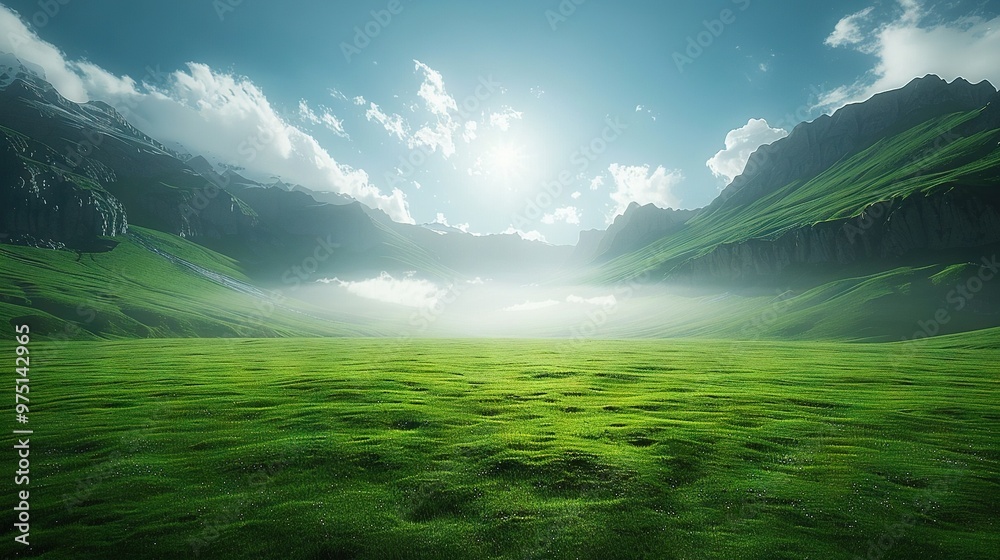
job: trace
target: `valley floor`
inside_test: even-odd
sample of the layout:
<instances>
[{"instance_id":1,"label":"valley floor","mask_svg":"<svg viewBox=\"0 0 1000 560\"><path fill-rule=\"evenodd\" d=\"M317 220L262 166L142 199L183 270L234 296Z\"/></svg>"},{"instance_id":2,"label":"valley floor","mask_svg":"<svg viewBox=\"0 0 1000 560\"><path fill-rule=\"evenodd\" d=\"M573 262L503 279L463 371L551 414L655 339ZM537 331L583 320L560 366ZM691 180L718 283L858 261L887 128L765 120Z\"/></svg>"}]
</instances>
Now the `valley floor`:
<instances>
[{"instance_id":1,"label":"valley floor","mask_svg":"<svg viewBox=\"0 0 1000 560\"><path fill-rule=\"evenodd\" d=\"M1000 546L1000 414L996 409L1000 353L995 330L910 344L867 344L679 341L606 341L319 339L224 340L192 339L38 343L31 347L31 554L17 545L7 524L0 556L52 559L123 558L738 558L839 559L995 558ZM12 478L6 477L4 496L16 496Z\"/></svg>"}]
</instances>

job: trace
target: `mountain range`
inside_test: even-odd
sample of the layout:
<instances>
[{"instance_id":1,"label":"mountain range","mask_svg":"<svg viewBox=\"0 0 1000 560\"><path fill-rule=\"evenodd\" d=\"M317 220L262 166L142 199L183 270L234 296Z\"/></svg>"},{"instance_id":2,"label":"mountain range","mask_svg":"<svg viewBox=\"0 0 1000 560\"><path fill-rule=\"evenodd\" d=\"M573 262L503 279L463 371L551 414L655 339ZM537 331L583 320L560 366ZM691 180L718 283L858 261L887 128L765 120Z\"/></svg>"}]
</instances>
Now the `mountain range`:
<instances>
[{"instance_id":1,"label":"mountain range","mask_svg":"<svg viewBox=\"0 0 1000 560\"><path fill-rule=\"evenodd\" d=\"M771 304L760 294L781 292L793 311L758 333L786 336L803 333L834 338L898 338L948 299L950 285L976 276L1000 249L1000 93L990 84L927 77L795 127L787 137L757 149L744 170L708 207L692 211L633 204L605 230L583 231L576 247L555 246L511 235L475 235L441 224L401 224L345 195L277 181L263 185L231 169L219 170L204 158L179 154L134 127L114 108L98 100L80 105L63 98L38 70L4 54L0 86L0 255L6 274L0 274L0 319L36 321L49 329L78 336L149 336L325 334L362 330L365 317L342 309L305 328L306 301L284 301L273 311L276 292L325 279L359 282L383 275L421 278L445 287L483 279L522 285L610 287L639 279L711 302L705 315L717 318L699 334L725 333L737 308L744 318ZM970 316L955 321L941 332L1000 326L999 289L983 279ZM84 314L71 304L108 281L108 261L128 277L120 293L108 294ZM205 293L236 300L229 318L199 314L178 319L177 308L207 304ZM681 334L682 327L660 328L655 314L621 316L644 325L642 334ZM265 299L270 327L246 325ZM859 309L851 321L828 318L831 308ZM929 311L903 309L916 293ZM716 303L733 294L747 298L742 304ZM134 271L155 269L164 275L158 280ZM159 280L189 288L157 288Z\"/></svg>"}]
</instances>

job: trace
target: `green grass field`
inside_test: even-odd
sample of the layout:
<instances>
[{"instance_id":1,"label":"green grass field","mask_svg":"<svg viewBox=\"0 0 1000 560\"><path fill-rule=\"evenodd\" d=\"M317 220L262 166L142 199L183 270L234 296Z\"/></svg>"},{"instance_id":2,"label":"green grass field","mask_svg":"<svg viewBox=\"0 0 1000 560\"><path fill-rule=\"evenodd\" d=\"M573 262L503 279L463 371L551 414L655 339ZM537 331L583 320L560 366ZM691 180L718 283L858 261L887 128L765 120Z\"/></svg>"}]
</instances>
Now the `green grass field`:
<instances>
[{"instance_id":1,"label":"green grass field","mask_svg":"<svg viewBox=\"0 0 1000 560\"><path fill-rule=\"evenodd\" d=\"M773 558L834 560L864 558L996 558L1000 547L1000 414L997 410L998 330L911 344L862 344L686 341L397 341L384 339L142 340L33 344L31 390L31 557L47 559L130 558L580 558ZM21 557L7 523L0 558ZM5 475L4 495L14 497L13 478ZM14 466L9 434L4 465ZM0 351L13 356L9 342Z\"/></svg>"}]
</instances>

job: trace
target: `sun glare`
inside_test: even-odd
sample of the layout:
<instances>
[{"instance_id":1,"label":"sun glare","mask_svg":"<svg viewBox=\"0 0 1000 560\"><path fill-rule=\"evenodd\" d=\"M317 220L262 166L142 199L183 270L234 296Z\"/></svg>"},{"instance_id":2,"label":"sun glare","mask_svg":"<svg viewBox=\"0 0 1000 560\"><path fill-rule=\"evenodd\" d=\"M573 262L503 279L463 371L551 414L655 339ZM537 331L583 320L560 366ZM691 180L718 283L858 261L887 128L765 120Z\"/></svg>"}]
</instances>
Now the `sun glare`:
<instances>
[{"instance_id":1,"label":"sun glare","mask_svg":"<svg viewBox=\"0 0 1000 560\"><path fill-rule=\"evenodd\" d=\"M490 152L489 156L490 168L492 173L503 178L513 178L520 177L526 169L527 158L522 148L518 146L509 143L499 145Z\"/></svg>"}]
</instances>

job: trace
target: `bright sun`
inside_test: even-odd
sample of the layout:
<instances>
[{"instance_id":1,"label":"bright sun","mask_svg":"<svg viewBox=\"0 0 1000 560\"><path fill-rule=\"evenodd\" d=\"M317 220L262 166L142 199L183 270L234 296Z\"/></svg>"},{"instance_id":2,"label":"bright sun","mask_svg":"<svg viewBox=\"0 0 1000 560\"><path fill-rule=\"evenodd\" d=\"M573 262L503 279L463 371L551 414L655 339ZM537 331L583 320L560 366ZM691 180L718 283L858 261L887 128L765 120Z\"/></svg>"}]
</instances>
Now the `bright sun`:
<instances>
[{"instance_id":1,"label":"bright sun","mask_svg":"<svg viewBox=\"0 0 1000 560\"><path fill-rule=\"evenodd\" d=\"M504 178L517 178L525 171L526 157L522 149L518 146L509 143L499 145L490 152L489 157L489 166L492 172L497 175Z\"/></svg>"}]
</instances>

